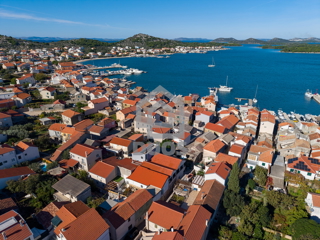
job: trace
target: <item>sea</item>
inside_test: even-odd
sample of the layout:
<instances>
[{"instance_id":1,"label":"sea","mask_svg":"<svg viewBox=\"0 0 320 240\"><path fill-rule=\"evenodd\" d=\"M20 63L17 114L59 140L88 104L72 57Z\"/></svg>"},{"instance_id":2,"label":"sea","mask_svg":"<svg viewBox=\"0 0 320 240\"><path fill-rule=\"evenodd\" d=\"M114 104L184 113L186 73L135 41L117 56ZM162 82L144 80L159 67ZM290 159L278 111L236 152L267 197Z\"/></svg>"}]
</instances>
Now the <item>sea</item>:
<instances>
[{"instance_id":1,"label":"sea","mask_svg":"<svg viewBox=\"0 0 320 240\"><path fill-rule=\"evenodd\" d=\"M226 85L226 80L228 76L228 85L234 89L229 93L218 93L219 99L219 103L223 105L236 104L234 105L244 104L248 101L243 99L240 103L236 98L251 99L255 97L258 101L256 105L260 110L265 109L276 111L280 109L286 112L292 111L301 114L309 114L320 115L320 105L315 100L311 100L305 97L305 93L308 88L313 92L320 91L320 54L286 53L282 53L278 50L270 49L262 49L257 45L246 44L240 47L228 47L230 50L216 51L210 51L205 54L190 53L184 54L176 54L170 55L170 58L127 58L94 60L83 62L83 64L92 64L96 66L108 66L114 63L119 63L122 65L126 65L130 68L135 68L148 72L143 74L126 76L127 79L136 82L136 86L141 86L151 91L160 85L169 91L174 94L181 94L185 96L194 93L204 96L209 94L208 87L219 87L219 85ZM209 68L207 65L212 64L212 58L214 59L215 67Z\"/></svg>"}]
</instances>

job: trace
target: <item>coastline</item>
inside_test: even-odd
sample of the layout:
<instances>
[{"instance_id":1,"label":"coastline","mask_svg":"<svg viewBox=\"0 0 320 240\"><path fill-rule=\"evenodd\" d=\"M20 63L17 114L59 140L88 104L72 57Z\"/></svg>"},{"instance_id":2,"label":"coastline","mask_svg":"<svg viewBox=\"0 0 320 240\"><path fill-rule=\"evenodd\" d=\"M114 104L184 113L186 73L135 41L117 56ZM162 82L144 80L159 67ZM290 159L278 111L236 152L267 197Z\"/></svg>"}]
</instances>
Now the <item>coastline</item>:
<instances>
[{"instance_id":1,"label":"coastline","mask_svg":"<svg viewBox=\"0 0 320 240\"><path fill-rule=\"evenodd\" d=\"M74 63L80 63L88 61L97 60L112 59L116 59L127 58L131 58L128 56L125 56L121 57L109 57L97 58L85 59L74 61Z\"/></svg>"}]
</instances>

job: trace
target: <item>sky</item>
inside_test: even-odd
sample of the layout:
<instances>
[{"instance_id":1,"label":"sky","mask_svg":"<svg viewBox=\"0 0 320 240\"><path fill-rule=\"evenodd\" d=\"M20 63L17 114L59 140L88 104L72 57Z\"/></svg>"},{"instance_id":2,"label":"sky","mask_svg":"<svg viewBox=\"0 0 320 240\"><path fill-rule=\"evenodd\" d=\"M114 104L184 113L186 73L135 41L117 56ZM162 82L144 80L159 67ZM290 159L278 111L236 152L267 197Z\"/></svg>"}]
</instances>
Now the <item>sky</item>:
<instances>
[{"instance_id":1,"label":"sky","mask_svg":"<svg viewBox=\"0 0 320 240\"><path fill-rule=\"evenodd\" d=\"M287 39L297 37L301 38L312 37L320 37L320 0L196 0L123 0L119 1L111 0L57 0L53 1L45 0L0 0L0 34L15 37L25 37L36 36L40 37L101 38L126 38L138 33L143 33L158 37L171 39L181 37L214 39L220 37L233 37L238 39L255 38L269 38L278 37Z\"/></svg>"}]
</instances>

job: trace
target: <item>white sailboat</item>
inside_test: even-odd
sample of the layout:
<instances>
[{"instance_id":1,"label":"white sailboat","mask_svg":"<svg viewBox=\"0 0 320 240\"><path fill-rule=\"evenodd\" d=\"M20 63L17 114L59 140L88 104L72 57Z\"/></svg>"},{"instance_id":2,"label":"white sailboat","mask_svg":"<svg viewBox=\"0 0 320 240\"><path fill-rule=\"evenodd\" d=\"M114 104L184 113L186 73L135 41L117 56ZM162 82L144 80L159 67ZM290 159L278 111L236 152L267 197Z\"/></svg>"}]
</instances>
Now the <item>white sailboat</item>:
<instances>
[{"instance_id":1,"label":"white sailboat","mask_svg":"<svg viewBox=\"0 0 320 240\"><path fill-rule=\"evenodd\" d=\"M253 99L253 103L257 103L258 101L256 98L258 88L258 84L257 86L255 96Z\"/></svg>"},{"instance_id":2,"label":"white sailboat","mask_svg":"<svg viewBox=\"0 0 320 240\"><path fill-rule=\"evenodd\" d=\"M215 67L214 58L212 56L212 64L209 64L208 67Z\"/></svg>"},{"instance_id":3,"label":"white sailboat","mask_svg":"<svg viewBox=\"0 0 320 240\"><path fill-rule=\"evenodd\" d=\"M228 87L227 85L228 81L228 77L227 75L226 84L225 86L221 85L220 86L219 91L225 92L229 92L234 88L232 87Z\"/></svg>"}]
</instances>

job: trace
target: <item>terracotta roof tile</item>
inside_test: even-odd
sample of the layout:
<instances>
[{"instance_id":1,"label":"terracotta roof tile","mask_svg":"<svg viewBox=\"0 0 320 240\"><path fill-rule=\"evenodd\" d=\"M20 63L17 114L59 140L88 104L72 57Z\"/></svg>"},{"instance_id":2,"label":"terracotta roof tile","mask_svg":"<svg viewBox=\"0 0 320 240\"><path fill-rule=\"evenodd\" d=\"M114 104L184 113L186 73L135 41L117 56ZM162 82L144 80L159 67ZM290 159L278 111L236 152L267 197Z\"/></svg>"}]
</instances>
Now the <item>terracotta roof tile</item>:
<instances>
[{"instance_id":1,"label":"terracotta roof tile","mask_svg":"<svg viewBox=\"0 0 320 240\"><path fill-rule=\"evenodd\" d=\"M114 144L127 147L131 145L130 144L133 142L130 140L117 137L114 137L110 142L110 144Z\"/></svg>"},{"instance_id":2,"label":"terracotta roof tile","mask_svg":"<svg viewBox=\"0 0 320 240\"><path fill-rule=\"evenodd\" d=\"M208 169L206 173L207 174L214 174L214 173L218 175L222 178L226 180L231 171L231 168L224 162L214 162L210 164Z\"/></svg>"},{"instance_id":3,"label":"terracotta roof tile","mask_svg":"<svg viewBox=\"0 0 320 240\"><path fill-rule=\"evenodd\" d=\"M156 172L157 171L150 170L141 166L138 166L134 172L127 178L136 182L144 185L147 186L151 185L157 187L161 189L164 185L166 182L168 178L168 176L164 174Z\"/></svg>"},{"instance_id":4,"label":"terracotta roof tile","mask_svg":"<svg viewBox=\"0 0 320 240\"><path fill-rule=\"evenodd\" d=\"M36 173L29 168L27 167L15 167L17 168L1 169L0 172L0 179L5 178L7 178L15 176L20 176L32 174L34 174Z\"/></svg>"},{"instance_id":5,"label":"terracotta roof tile","mask_svg":"<svg viewBox=\"0 0 320 240\"><path fill-rule=\"evenodd\" d=\"M90 170L89 172L104 178L107 178L114 170L115 172L115 167L104 162L100 161L98 161Z\"/></svg>"},{"instance_id":6,"label":"terracotta roof tile","mask_svg":"<svg viewBox=\"0 0 320 240\"><path fill-rule=\"evenodd\" d=\"M61 115L65 116L69 118L71 118L75 116L81 114L70 109L69 109L65 111L61 114Z\"/></svg>"},{"instance_id":7,"label":"terracotta roof tile","mask_svg":"<svg viewBox=\"0 0 320 240\"><path fill-rule=\"evenodd\" d=\"M217 153L218 152L226 145L221 141L222 140L216 139L211 141L202 149Z\"/></svg>"},{"instance_id":8,"label":"terracotta roof tile","mask_svg":"<svg viewBox=\"0 0 320 240\"><path fill-rule=\"evenodd\" d=\"M175 170L177 170L181 164L183 160L173 157L162 154L159 153L159 154L154 155L151 160L151 162L156 164L162 166Z\"/></svg>"},{"instance_id":9,"label":"terracotta roof tile","mask_svg":"<svg viewBox=\"0 0 320 240\"><path fill-rule=\"evenodd\" d=\"M229 166L233 166L236 163L238 163L238 159L240 158L237 157L228 155L224 153L218 153L217 157L213 160L216 162L226 162Z\"/></svg>"},{"instance_id":10,"label":"terracotta roof tile","mask_svg":"<svg viewBox=\"0 0 320 240\"><path fill-rule=\"evenodd\" d=\"M87 145L81 144L77 144L70 150L70 154L71 153L84 157L90 156L89 155L95 150L97 149L95 148Z\"/></svg>"},{"instance_id":11,"label":"terracotta roof tile","mask_svg":"<svg viewBox=\"0 0 320 240\"><path fill-rule=\"evenodd\" d=\"M157 201L152 203L148 211L148 220L151 222L168 230L172 228L177 229L184 215L184 209L183 209L172 204L167 202L161 201Z\"/></svg>"}]
</instances>

